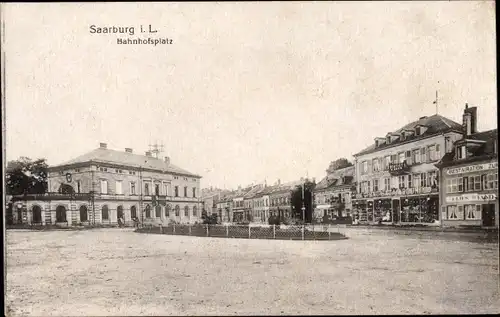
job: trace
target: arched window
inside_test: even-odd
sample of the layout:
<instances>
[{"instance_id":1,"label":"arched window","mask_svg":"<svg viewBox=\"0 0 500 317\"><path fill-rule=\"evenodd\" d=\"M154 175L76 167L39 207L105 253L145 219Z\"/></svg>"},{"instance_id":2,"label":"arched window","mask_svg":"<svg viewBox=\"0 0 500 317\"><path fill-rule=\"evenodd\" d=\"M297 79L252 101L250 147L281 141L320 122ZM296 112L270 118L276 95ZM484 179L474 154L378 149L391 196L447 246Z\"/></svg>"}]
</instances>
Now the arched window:
<instances>
[{"instance_id":1,"label":"arched window","mask_svg":"<svg viewBox=\"0 0 500 317\"><path fill-rule=\"evenodd\" d=\"M56 222L66 222L66 208L63 206L58 206L56 209Z\"/></svg>"},{"instance_id":2,"label":"arched window","mask_svg":"<svg viewBox=\"0 0 500 317\"><path fill-rule=\"evenodd\" d=\"M186 205L184 209L184 213L185 217L188 217L189 215L189 206Z\"/></svg>"},{"instance_id":3,"label":"arched window","mask_svg":"<svg viewBox=\"0 0 500 317\"><path fill-rule=\"evenodd\" d=\"M197 206L193 206L193 216L196 217L197 215Z\"/></svg>"},{"instance_id":4,"label":"arched window","mask_svg":"<svg viewBox=\"0 0 500 317\"><path fill-rule=\"evenodd\" d=\"M171 206L172 205L168 204L165 209L165 216L168 217L170 216Z\"/></svg>"},{"instance_id":5,"label":"arched window","mask_svg":"<svg viewBox=\"0 0 500 317\"><path fill-rule=\"evenodd\" d=\"M178 216L176 217L180 216L180 209L179 205L176 205L175 208L175 216Z\"/></svg>"},{"instance_id":6,"label":"arched window","mask_svg":"<svg viewBox=\"0 0 500 317\"><path fill-rule=\"evenodd\" d=\"M41 215L41 207L37 205L36 205L32 207L32 222L35 223L40 223L42 222Z\"/></svg>"},{"instance_id":7,"label":"arched window","mask_svg":"<svg viewBox=\"0 0 500 317\"><path fill-rule=\"evenodd\" d=\"M151 209L150 205L146 205L145 209L146 217L147 218L151 218Z\"/></svg>"},{"instance_id":8,"label":"arched window","mask_svg":"<svg viewBox=\"0 0 500 317\"><path fill-rule=\"evenodd\" d=\"M83 222L88 221L88 211L86 206L85 205L81 205L79 210L80 212L80 222Z\"/></svg>"},{"instance_id":9,"label":"arched window","mask_svg":"<svg viewBox=\"0 0 500 317\"><path fill-rule=\"evenodd\" d=\"M136 206L131 206L130 210L131 212L131 217L132 219L137 218L137 215Z\"/></svg>"},{"instance_id":10,"label":"arched window","mask_svg":"<svg viewBox=\"0 0 500 317\"><path fill-rule=\"evenodd\" d=\"M107 205L103 205L105 206L102 206L102 220L109 220L109 210Z\"/></svg>"},{"instance_id":11,"label":"arched window","mask_svg":"<svg viewBox=\"0 0 500 317\"><path fill-rule=\"evenodd\" d=\"M159 205L158 204L155 208L155 214L156 218L160 218L161 216L161 206Z\"/></svg>"}]
</instances>

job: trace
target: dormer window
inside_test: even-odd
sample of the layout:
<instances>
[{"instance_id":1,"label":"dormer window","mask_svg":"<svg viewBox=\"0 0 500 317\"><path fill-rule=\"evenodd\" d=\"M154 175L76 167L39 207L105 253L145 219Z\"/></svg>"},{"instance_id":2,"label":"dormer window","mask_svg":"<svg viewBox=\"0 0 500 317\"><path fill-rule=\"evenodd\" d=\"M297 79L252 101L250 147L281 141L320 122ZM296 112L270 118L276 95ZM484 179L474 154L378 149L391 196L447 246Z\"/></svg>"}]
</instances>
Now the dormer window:
<instances>
[{"instance_id":1,"label":"dormer window","mask_svg":"<svg viewBox=\"0 0 500 317\"><path fill-rule=\"evenodd\" d=\"M467 146L463 145L456 148L457 152L456 156L457 154L457 159L465 159L467 157L466 152L466 147Z\"/></svg>"}]
</instances>

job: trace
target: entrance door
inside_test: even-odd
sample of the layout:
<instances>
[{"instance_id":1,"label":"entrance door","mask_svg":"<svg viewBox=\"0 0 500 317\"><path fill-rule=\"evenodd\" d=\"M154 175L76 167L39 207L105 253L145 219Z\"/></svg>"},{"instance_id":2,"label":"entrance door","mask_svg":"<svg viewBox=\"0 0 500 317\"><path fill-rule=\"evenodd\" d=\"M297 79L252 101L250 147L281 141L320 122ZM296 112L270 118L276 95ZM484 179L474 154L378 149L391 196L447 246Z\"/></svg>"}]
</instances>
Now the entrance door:
<instances>
[{"instance_id":1,"label":"entrance door","mask_svg":"<svg viewBox=\"0 0 500 317\"><path fill-rule=\"evenodd\" d=\"M486 227L491 227L495 226L495 204L483 204L482 207L482 225Z\"/></svg>"},{"instance_id":2,"label":"entrance door","mask_svg":"<svg viewBox=\"0 0 500 317\"><path fill-rule=\"evenodd\" d=\"M392 207L393 219L393 223L399 223L400 221L400 201L399 199L397 200L392 200Z\"/></svg>"}]
</instances>

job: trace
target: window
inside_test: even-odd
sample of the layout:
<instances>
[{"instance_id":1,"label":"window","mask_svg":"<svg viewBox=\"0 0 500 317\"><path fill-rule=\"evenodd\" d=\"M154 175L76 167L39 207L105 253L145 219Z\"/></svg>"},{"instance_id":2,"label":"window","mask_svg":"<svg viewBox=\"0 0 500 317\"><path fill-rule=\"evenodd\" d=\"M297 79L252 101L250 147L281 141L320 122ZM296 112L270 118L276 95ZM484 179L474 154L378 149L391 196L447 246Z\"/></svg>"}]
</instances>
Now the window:
<instances>
[{"instance_id":1,"label":"window","mask_svg":"<svg viewBox=\"0 0 500 317\"><path fill-rule=\"evenodd\" d=\"M436 146L434 145L432 145L428 147L428 151L427 156L428 156L427 160L430 161L435 161L436 159Z\"/></svg>"},{"instance_id":2,"label":"window","mask_svg":"<svg viewBox=\"0 0 500 317\"><path fill-rule=\"evenodd\" d=\"M176 217L180 216L180 209L179 205L176 205L175 208L175 216L178 216Z\"/></svg>"},{"instance_id":3,"label":"window","mask_svg":"<svg viewBox=\"0 0 500 317\"><path fill-rule=\"evenodd\" d=\"M421 173L420 176L420 187L427 187L428 185L427 181L427 177L426 173Z\"/></svg>"},{"instance_id":4,"label":"window","mask_svg":"<svg viewBox=\"0 0 500 317\"><path fill-rule=\"evenodd\" d=\"M465 205L464 207L465 215L465 219L468 220L478 220L480 219L481 211L481 205Z\"/></svg>"},{"instance_id":5,"label":"window","mask_svg":"<svg viewBox=\"0 0 500 317\"><path fill-rule=\"evenodd\" d=\"M405 175L400 175L398 179L399 181L399 188L401 189L405 188Z\"/></svg>"},{"instance_id":6,"label":"window","mask_svg":"<svg viewBox=\"0 0 500 317\"><path fill-rule=\"evenodd\" d=\"M107 180L102 180L100 181L101 189L101 194L106 194L108 193Z\"/></svg>"},{"instance_id":7,"label":"window","mask_svg":"<svg viewBox=\"0 0 500 317\"><path fill-rule=\"evenodd\" d=\"M406 151L405 156L405 160L408 165L411 165L412 164L411 155L411 151Z\"/></svg>"},{"instance_id":8,"label":"window","mask_svg":"<svg viewBox=\"0 0 500 317\"><path fill-rule=\"evenodd\" d=\"M376 158L372 160L373 171L376 172L380 171L379 159L377 158Z\"/></svg>"},{"instance_id":9,"label":"window","mask_svg":"<svg viewBox=\"0 0 500 317\"><path fill-rule=\"evenodd\" d=\"M116 181L116 194L119 195L123 194L122 189L122 181Z\"/></svg>"},{"instance_id":10,"label":"window","mask_svg":"<svg viewBox=\"0 0 500 317\"><path fill-rule=\"evenodd\" d=\"M474 190L479 191L477 190L481 190L481 176L474 176Z\"/></svg>"},{"instance_id":11,"label":"window","mask_svg":"<svg viewBox=\"0 0 500 317\"><path fill-rule=\"evenodd\" d=\"M414 174L413 177L413 187L418 188L420 187L420 174Z\"/></svg>"},{"instance_id":12,"label":"window","mask_svg":"<svg viewBox=\"0 0 500 317\"><path fill-rule=\"evenodd\" d=\"M423 163L427 162L427 158L426 149L424 146L423 149L422 147L420 151L421 157L421 163Z\"/></svg>"},{"instance_id":13,"label":"window","mask_svg":"<svg viewBox=\"0 0 500 317\"><path fill-rule=\"evenodd\" d=\"M438 144L436 144L435 158L436 160L440 160L442 158L440 149L440 145Z\"/></svg>"},{"instance_id":14,"label":"window","mask_svg":"<svg viewBox=\"0 0 500 317\"><path fill-rule=\"evenodd\" d=\"M397 188L399 187L398 178L397 176L393 176L391 179L391 188Z\"/></svg>"},{"instance_id":15,"label":"window","mask_svg":"<svg viewBox=\"0 0 500 317\"><path fill-rule=\"evenodd\" d=\"M156 218L160 218L161 216L161 206L159 205L158 204L155 208L155 216Z\"/></svg>"},{"instance_id":16,"label":"window","mask_svg":"<svg viewBox=\"0 0 500 317\"><path fill-rule=\"evenodd\" d=\"M360 164L362 164L361 168L362 174L366 174L368 171L368 163L369 162L365 161Z\"/></svg>"},{"instance_id":17,"label":"window","mask_svg":"<svg viewBox=\"0 0 500 317\"><path fill-rule=\"evenodd\" d=\"M131 212L131 217L132 219L137 218L136 206L132 206L130 210Z\"/></svg>"},{"instance_id":18,"label":"window","mask_svg":"<svg viewBox=\"0 0 500 317\"><path fill-rule=\"evenodd\" d=\"M379 191L379 181L378 179L374 179L373 182L373 191L375 192Z\"/></svg>"},{"instance_id":19,"label":"window","mask_svg":"<svg viewBox=\"0 0 500 317\"><path fill-rule=\"evenodd\" d=\"M189 217L189 206L185 206L184 211L184 213L185 217Z\"/></svg>"},{"instance_id":20,"label":"window","mask_svg":"<svg viewBox=\"0 0 500 317\"><path fill-rule=\"evenodd\" d=\"M497 189L498 187L498 173L487 174L487 187L484 189Z\"/></svg>"},{"instance_id":21,"label":"window","mask_svg":"<svg viewBox=\"0 0 500 317\"><path fill-rule=\"evenodd\" d=\"M81 181L79 180L75 183L77 183L77 193L81 193Z\"/></svg>"},{"instance_id":22,"label":"window","mask_svg":"<svg viewBox=\"0 0 500 317\"><path fill-rule=\"evenodd\" d=\"M412 160L413 164L416 164L421 162L420 151L420 149L416 149L412 151Z\"/></svg>"},{"instance_id":23,"label":"window","mask_svg":"<svg viewBox=\"0 0 500 317\"><path fill-rule=\"evenodd\" d=\"M130 185L130 195L136 195L136 186L135 182L131 182Z\"/></svg>"},{"instance_id":24,"label":"window","mask_svg":"<svg viewBox=\"0 0 500 317\"><path fill-rule=\"evenodd\" d=\"M147 218L151 218L151 209L150 205L146 205L145 209L146 217Z\"/></svg>"},{"instance_id":25,"label":"window","mask_svg":"<svg viewBox=\"0 0 500 317\"><path fill-rule=\"evenodd\" d=\"M462 192L463 190L463 178L461 177L457 177L459 178L454 178L448 179L446 185L446 189L447 193L453 193Z\"/></svg>"},{"instance_id":26,"label":"window","mask_svg":"<svg viewBox=\"0 0 500 317\"><path fill-rule=\"evenodd\" d=\"M384 178L384 189L385 191L389 191L391 187L390 184L390 178Z\"/></svg>"},{"instance_id":27,"label":"window","mask_svg":"<svg viewBox=\"0 0 500 317\"><path fill-rule=\"evenodd\" d=\"M407 175L407 186L408 188L412 188L413 186L412 179L412 175Z\"/></svg>"},{"instance_id":28,"label":"window","mask_svg":"<svg viewBox=\"0 0 500 317\"><path fill-rule=\"evenodd\" d=\"M386 156L385 159L385 163L384 170L388 170L389 169L389 165L391 162L391 158L390 156Z\"/></svg>"},{"instance_id":29,"label":"window","mask_svg":"<svg viewBox=\"0 0 500 317\"><path fill-rule=\"evenodd\" d=\"M155 184L155 195L158 196L160 195L160 186L159 184Z\"/></svg>"},{"instance_id":30,"label":"window","mask_svg":"<svg viewBox=\"0 0 500 317\"><path fill-rule=\"evenodd\" d=\"M105 205L103 206L102 207L102 220L109 220L109 212L108 207L109 206Z\"/></svg>"},{"instance_id":31,"label":"window","mask_svg":"<svg viewBox=\"0 0 500 317\"><path fill-rule=\"evenodd\" d=\"M192 189L192 197L196 197L196 189L194 186Z\"/></svg>"},{"instance_id":32,"label":"window","mask_svg":"<svg viewBox=\"0 0 500 317\"><path fill-rule=\"evenodd\" d=\"M400 152L398 156L399 160L399 161L397 162L402 163L405 161L405 154L403 151L401 154Z\"/></svg>"},{"instance_id":33,"label":"window","mask_svg":"<svg viewBox=\"0 0 500 317\"><path fill-rule=\"evenodd\" d=\"M395 154L393 155L391 155L391 163L396 163L397 161L397 155Z\"/></svg>"},{"instance_id":34,"label":"window","mask_svg":"<svg viewBox=\"0 0 500 317\"><path fill-rule=\"evenodd\" d=\"M178 186L175 186L174 189L175 193L175 197L179 197L179 190Z\"/></svg>"},{"instance_id":35,"label":"window","mask_svg":"<svg viewBox=\"0 0 500 317\"><path fill-rule=\"evenodd\" d=\"M170 216L171 205L169 204L168 204L165 209L165 216L168 217Z\"/></svg>"},{"instance_id":36,"label":"window","mask_svg":"<svg viewBox=\"0 0 500 317\"><path fill-rule=\"evenodd\" d=\"M447 219L450 220L457 220L459 219L458 216L457 206L453 205L447 207Z\"/></svg>"},{"instance_id":37,"label":"window","mask_svg":"<svg viewBox=\"0 0 500 317\"><path fill-rule=\"evenodd\" d=\"M184 189L184 197L187 197L187 186L185 186Z\"/></svg>"},{"instance_id":38,"label":"window","mask_svg":"<svg viewBox=\"0 0 500 317\"><path fill-rule=\"evenodd\" d=\"M197 217L197 206L193 206L193 212L192 213L194 217Z\"/></svg>"},{"instance_id":39,"label":"window","mask_svg":"<svg viewBox=\"0 0 500 317\"><path fill-rule=\"evenodd\" d=\"M368 181L367 184L367 192L371 192L371 181Z\"/></svg>"},{"instance_id":40,"label":"window","mask_svg":"<svg viewBox=\"0 0 500 317\"><path fill-rule=\"evenodd\" d=\"M164 192L166 196L169 196L170 192L169 194L169 186L170 185L166 184L164 186Z\"/></svg>"},{"instance_id":41,"label":"window","mask_svg":"<svg viewBox=\"0 0 500 317\"><path fill-rule=\"evenodd\" d=\"M149 184L147 183L145 183L144 188L144 194L147 196L149 196L150 192L149 191Z\"/></svg>"},{"instance_id":42,"label":"window","mask_svg":"<svg viewBox=\"0 0 500 317\"><path fill-rule=\"evenodd\" d=\"M466 146L464 145L457 148L457 159L465 159L467 156L466 150Z\"/></svg>"},{"instance_id":43,"label":"window","mask_svg":"<svg viewBox=\"0 0 500 317\"><path fill-rule=\"evenodd\" d=\"M432 187L437 187L437 173L436 171L432 171L427 173L427 186Z\"/></svg>"}]
</instances>

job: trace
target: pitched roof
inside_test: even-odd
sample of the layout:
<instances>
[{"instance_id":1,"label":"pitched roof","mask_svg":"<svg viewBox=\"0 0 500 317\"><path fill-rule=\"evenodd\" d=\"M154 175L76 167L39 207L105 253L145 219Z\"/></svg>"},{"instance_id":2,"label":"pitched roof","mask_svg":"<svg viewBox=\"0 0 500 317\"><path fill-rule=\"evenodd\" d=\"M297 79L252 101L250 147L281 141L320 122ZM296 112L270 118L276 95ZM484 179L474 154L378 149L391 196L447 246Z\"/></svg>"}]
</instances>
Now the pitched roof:
<instances>
[{"instance_id":1,"label":"pitched roof","mask_svg":"<svg viewBox=\"0 0 500 317\"><path fill-rule=\"evenodd\" d=\"M349 167L343 168L335 171L329 174L320 181L315 187L315 191L326 189L331 187L347 185L351 184L354 176L355 170L354 165ZM346 182L343 182L343 177L347 177Z\"/></svg>"},{"instance_id":2,"label":"pitched roof","mask_svg":"<svg viewBox=\"0 0 500 317\"><path fill-rule=\"evenodd\" d=\"M153 157L103 148L98 148L66 162L52 167L52 168L62 166L72 165L74 164L91 162L116 164L131 167L149 169L160 171L201 178L201 176L196 175L166 161Z\"/></svg>"},{"instance_id":3,"label":"pitched roof","mask_svg":"<svg viewBox=\"0 0 500 317\"><path fill-rule=\"evenodd\" d=\"M479 160L492 158L497 157L497 153L495 153L495 144L499 145L498 144L498 133L497 129L496 129L475 133L455 142L454 147L470 140L479 141L484 141L484 144L480 145L473 150L472 156L465 159L456 159L456 151L452 151L445 154L442 158L435 166L443 167L452 165L456 164L460 164L472 162Z\"/></svg>"},{"instance_id":4,"label":"pitched roof","mask_svg":"<svg viewBox=\"0 0 500 317\"><path fill-rule=\"evenodd\" d=\"M419 135L414 135L402 140L399 138L388 144L384 143L377 147L373 144L359 152L353 155L357 156L374 152L387 148L393 147L403 143L407 143L412 142L416 140L425 138L429 136L453 130L460 131L463 129L462 125L447 118L437 114L427 117L423 117L402 127L394 132L389 133L395 135L400 135L403 130L413 130L419 125L427 127L427 130L423 134Z\"/></svg>"}]
</instances>

